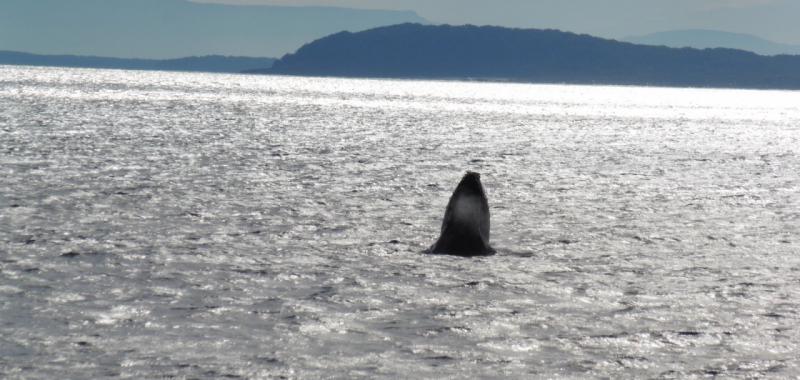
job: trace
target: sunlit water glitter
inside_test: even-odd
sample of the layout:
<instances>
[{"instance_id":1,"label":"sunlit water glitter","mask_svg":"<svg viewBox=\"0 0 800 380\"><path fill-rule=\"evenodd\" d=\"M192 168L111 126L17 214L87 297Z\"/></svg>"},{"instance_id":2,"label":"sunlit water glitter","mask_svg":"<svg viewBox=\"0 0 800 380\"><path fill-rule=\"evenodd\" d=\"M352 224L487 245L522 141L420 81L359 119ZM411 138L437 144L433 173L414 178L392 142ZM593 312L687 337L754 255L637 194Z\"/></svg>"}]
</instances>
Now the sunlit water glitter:
<instances>
[{"instance_id":1,"label":"sunlit water glitter","mask_svg":"<svg viewBox=\"0 0 800 380\"><path fill-rule=\"evenodd\" d=\"M0 66L0 378L151 378L165 376L196 378L521 378L654 377L658 378L800 376L800 92L336 79L37 68ZM448 197L465 170L481 171L492 211L492 243L500 251L494 257L471 259L419 254L436 239Z\"/></svg>"}]
</instances>

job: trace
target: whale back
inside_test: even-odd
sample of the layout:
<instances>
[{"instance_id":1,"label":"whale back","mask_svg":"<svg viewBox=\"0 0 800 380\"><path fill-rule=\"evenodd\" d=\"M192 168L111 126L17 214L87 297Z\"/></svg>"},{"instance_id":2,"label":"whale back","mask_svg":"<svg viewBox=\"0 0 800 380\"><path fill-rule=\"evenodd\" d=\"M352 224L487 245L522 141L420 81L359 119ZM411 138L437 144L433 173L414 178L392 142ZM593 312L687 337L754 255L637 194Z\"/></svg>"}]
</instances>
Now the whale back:
<instances>
[{"instance_id":1,"label":"whale back","mask_svg":"<svg viewBox=\"0 0 800 380\"><path fill-rule=\"evenodd\" d=\"M453 193L448 203L443 220L440 237L428 251L431 253L470 256L488 255L494 252L489 243L490 235L490 217L488 201L478 173L467 172Z\"/></svg>"}]
</instances>

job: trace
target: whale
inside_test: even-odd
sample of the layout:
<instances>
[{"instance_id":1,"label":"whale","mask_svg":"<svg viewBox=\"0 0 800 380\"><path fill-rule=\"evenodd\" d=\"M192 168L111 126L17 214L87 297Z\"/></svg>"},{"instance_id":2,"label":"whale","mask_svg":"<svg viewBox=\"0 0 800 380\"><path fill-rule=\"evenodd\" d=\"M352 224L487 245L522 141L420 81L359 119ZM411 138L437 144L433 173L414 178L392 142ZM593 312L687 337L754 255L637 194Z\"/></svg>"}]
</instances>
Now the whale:
<instances>
[{"instance_id":1,"label":"whale","mask_svg":"<svg viewBox=\"0 0 800 380\"><path fill-rule=\"evenodd\" d=\"M490 246L490 215L488 202L485 191L481 182L479 173L468 171L463 177L454 191L447 205L442 223L440 236L436 242L424 252L431 254L442 254L468 257L479 256L486 256L494 254L495 250Z\"/></svg>"}]
</instances>

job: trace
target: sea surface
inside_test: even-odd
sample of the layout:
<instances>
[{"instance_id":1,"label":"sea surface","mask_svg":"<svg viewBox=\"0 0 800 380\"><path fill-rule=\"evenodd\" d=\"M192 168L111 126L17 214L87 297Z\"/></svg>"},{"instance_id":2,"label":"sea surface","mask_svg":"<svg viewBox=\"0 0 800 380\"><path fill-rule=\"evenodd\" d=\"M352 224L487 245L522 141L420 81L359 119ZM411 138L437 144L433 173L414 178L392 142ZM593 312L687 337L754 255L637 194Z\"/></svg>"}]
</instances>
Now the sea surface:
<instances>
[{"instance_id":1,"label":"sea surface","mask_svg":"<svg viewBox=\"0 0 800 380\"><path fill-rule=\"evenodd\" d=\"M600 378L799 378L800 367L800 92L424 81L364 80L0 66L0 379L71 378L261 378L314 379L402 378L573 379ZM480 171L491 204L493 257L467 258L421 254L437 237L448 198L466 170Z\"/></svg>"}]
</instances>

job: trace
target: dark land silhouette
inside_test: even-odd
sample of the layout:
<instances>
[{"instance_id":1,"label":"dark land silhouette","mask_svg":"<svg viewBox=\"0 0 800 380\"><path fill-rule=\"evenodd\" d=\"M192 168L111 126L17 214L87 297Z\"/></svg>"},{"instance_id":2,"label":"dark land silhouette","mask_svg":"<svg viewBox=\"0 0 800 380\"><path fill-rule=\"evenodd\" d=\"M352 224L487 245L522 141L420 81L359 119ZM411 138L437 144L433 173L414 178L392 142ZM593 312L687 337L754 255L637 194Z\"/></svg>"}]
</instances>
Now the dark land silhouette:
<instances>
[{"instance_id":1,"label":"dark land silhouette","mask_svg":"<svg viewBox=\"0 0 800 380\"><path fill-rule=\"evenodd\" d=\"M148 59L134 59L65 55L41 55L17 52L0 51L0 64L39 66L52 66L61 67L148 70L205 72L236 73L272 66L275 58L230 57L217 55L160 60Z\"/></svg>"},{"instance_id":2,"label":"dark land silhouette","mask_svg":"<svg viewBox=\"0 0 800 380\"><path fill-rule=\"evenodd\" d=\"M600 84L743 88L800 89L800 56L762 56L746 51L720 48L714 49L675 48L639 45L554 30L516 29L494 27L400 24L356 33L342 32L319 39L276 61L271 69L260 71L266 73L297 75L356 77L500 80L543 83Z\"/></svg>"}]
</instances>

